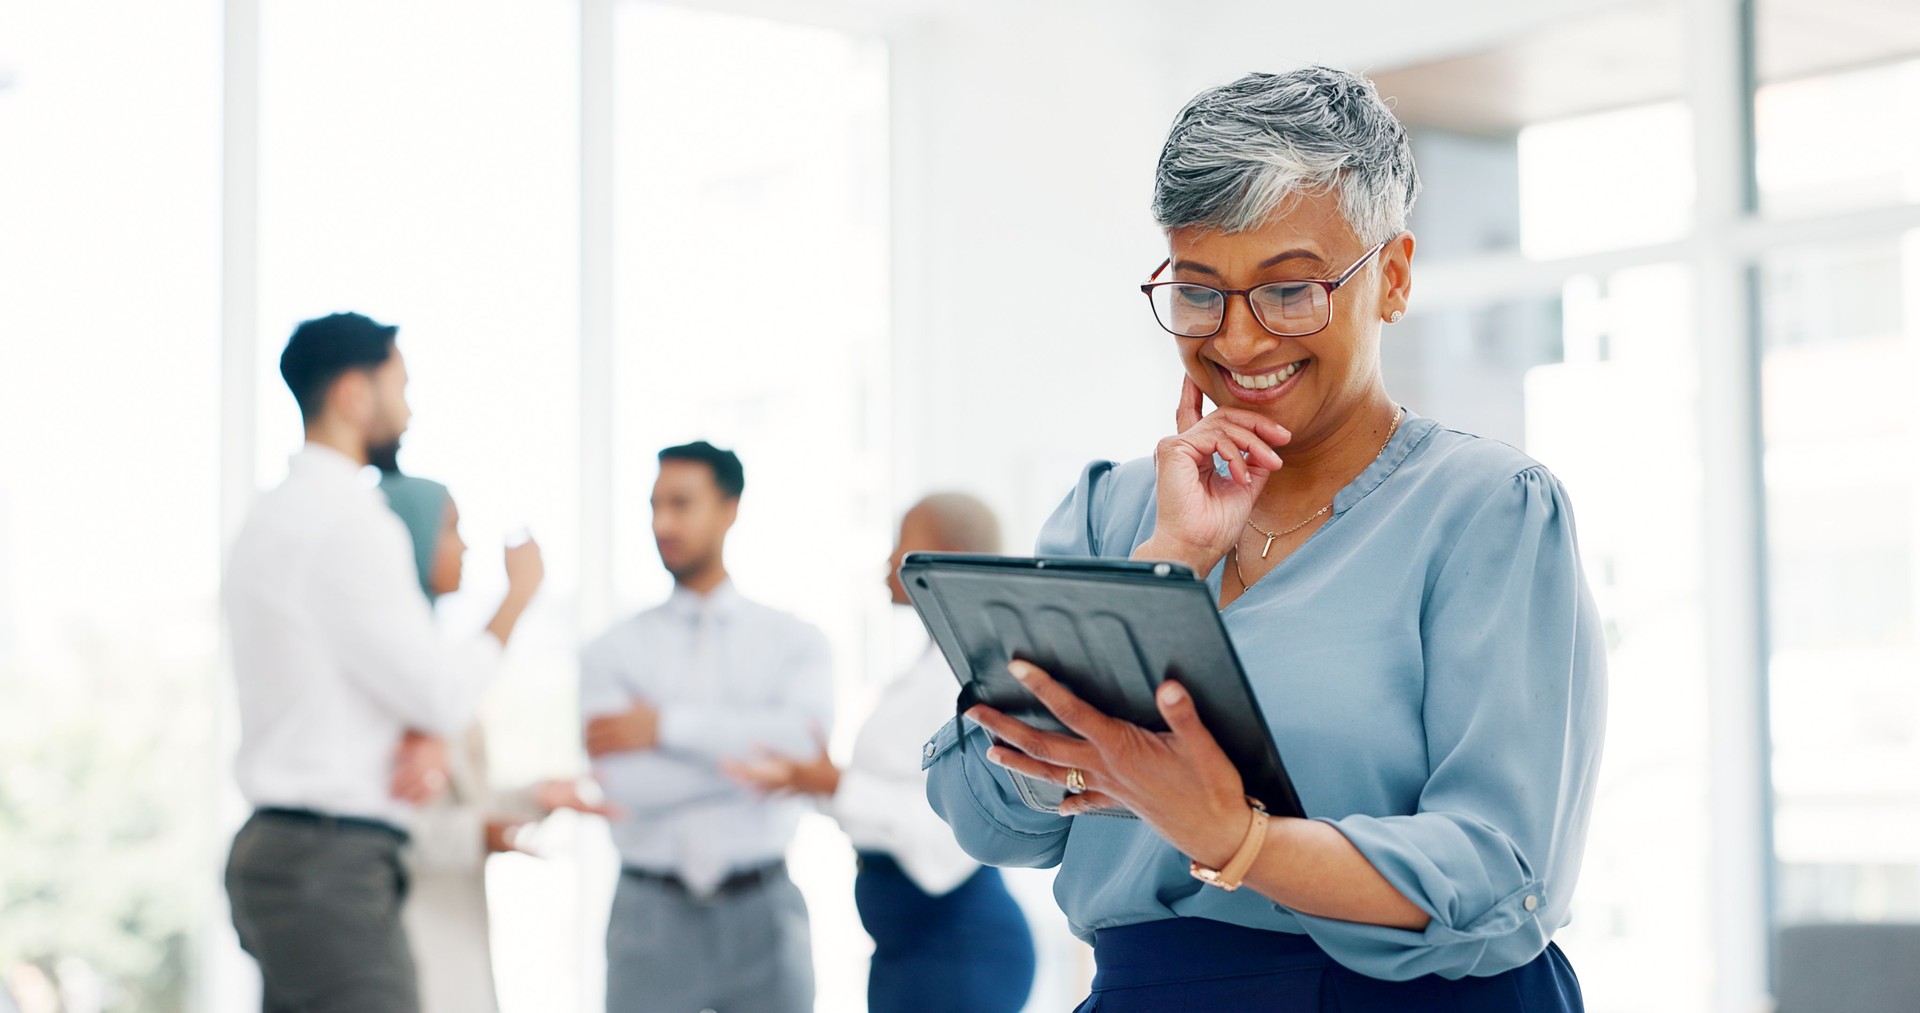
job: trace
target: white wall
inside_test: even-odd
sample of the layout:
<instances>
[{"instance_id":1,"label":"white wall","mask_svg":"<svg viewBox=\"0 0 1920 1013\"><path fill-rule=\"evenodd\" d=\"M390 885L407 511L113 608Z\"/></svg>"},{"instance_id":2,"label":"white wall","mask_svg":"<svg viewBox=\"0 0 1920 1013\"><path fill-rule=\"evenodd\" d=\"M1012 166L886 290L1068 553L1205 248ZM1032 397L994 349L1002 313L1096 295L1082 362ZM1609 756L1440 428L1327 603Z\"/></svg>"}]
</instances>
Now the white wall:
<instances>
[{"instance_id":1,"label":"white wall","mask_svg":"<svg viewBox=\"0 0 1920 1013\"><path fill-rule=\"evenodd\" d=\"M1179 375L1173 348L1151 319L1136 288L1162 257L1162 243L1147 214L1153 161L1177 98L1167 84L1163 54L1145 19L1125 11L1078 3L1030 7L1019 23L960 15L931 15L897 31L894 45L895 333L896 494L903 502L932 487L969 489L1003 512L1011 551L1024 551L1035 529L1090 458L1145 454L1172 416Z\"/></svg>"}]
</instances>

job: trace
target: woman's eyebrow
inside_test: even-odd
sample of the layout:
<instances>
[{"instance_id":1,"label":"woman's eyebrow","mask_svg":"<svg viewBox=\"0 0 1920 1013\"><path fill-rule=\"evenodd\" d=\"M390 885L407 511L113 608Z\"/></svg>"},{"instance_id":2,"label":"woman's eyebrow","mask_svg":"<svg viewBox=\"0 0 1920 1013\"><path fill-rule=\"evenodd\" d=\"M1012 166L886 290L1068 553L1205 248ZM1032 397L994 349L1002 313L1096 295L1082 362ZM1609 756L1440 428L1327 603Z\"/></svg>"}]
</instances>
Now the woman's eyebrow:
<instances>
[{"instance_id":1,"label":"woman's eyebrow","mask_svg":"<svg viewBox=\"0 0 1920 1013\"><path fill-rule=\"evenodd\" d=\"M1324 262L1318 254L1305 249L1293 249L1278 254L1260 263L1256 269L1265 269L1292 259L1307 259L1319 262Z\"/></svg>"}]
</instances>

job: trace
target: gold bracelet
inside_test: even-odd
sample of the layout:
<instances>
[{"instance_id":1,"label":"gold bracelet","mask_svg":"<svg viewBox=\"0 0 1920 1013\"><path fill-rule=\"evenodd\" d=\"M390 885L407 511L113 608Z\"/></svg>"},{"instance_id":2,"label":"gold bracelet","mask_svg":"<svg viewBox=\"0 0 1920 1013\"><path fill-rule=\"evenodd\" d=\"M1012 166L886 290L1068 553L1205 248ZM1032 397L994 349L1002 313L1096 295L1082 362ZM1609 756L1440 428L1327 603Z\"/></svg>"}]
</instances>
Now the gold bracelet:
<instances>
[{"instance_id":1,"label":"gold bracelet","mask_svg":"<svg viewBox=\"0 0 1920 1013\"><path fill-rule=\"evenodd\" d=\"M1244 877L1262 849L1267 832L1270 818L1259 800L1248 798L1251 809L1249 827L1241 845L1225 866L1216 870L1203 865L1196 860L1190 860L1190 874L1202 882L1228 892L1233 892L1240 888Z\"/></svg>"}]
</instances>

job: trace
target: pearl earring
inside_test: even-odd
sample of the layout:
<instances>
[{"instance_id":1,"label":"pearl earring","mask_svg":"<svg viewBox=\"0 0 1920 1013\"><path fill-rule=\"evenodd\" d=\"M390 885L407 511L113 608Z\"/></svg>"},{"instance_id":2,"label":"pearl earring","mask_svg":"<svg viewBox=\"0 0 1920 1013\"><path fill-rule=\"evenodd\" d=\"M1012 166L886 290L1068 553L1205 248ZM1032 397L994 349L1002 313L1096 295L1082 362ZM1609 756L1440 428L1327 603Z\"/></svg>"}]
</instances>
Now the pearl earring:
<instances>
[{"instance_id":1,"label":"pearl earring","mask_svg":"<svg viewBox=\"0 0 1920 1013\"><path fill-rule=\"evenodd\" d=\"M1394 310L1389 317L1389 323L1398 323L1402 318L1404 314L1399 310Z\"/></svg>"}]
</instances>

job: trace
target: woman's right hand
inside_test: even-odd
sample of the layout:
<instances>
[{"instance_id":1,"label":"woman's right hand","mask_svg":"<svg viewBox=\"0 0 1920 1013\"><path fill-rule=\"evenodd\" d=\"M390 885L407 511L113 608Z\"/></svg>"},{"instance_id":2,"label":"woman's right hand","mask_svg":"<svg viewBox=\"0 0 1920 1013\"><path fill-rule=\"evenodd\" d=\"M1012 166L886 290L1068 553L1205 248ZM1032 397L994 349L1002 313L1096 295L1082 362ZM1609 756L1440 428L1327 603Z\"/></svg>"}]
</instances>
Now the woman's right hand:
<instances>
[{"instance_id":1,"label":"woman's right hand","mask_svg":"<svg viewBox=\"0 0 1920 1013\"><path fill-rule=\"evenodd\" d=\"M504 561L508 584L507 594L487 627L487 632L505 646L524 611L543 581L545 574L543 557L539 545L530 536L524 542L506 547L504 551Z\"/></svg>"},{"instance_id":2,"label":"woman's right hand","mask_svg":"<svg viewBox=\"0 0 1920 1013\"><path fill-rule=\"evenodd\" d=\"M539 545L533 538L529 537L520 543L507 546L504 550L504 560L510 596L524 601L532 597L544 580L545 572L543 555Z\"/></svg>"},{"instance_id":3,"label":"woman's right hand","mask_svg":"<svg viewBox=\"0 0 1920 1013\"><path fill-rule=\"evenodd\" d=\"M1134 558L1179 561L1203 576L1234 546L1268 477L1283 465L1276 448L1290 441L1290 433L1274 421L1244 408L1219 408L1205 415L1202 392L1190 377L1184 377L1176 419L1177 435L1161 440L1154 451L1157 476L1157 513L1154 534L1133 552ZM1227 463L1230 475L1220 476L1213 461L1216 454Z\"/></svg>"}]
</instances>

